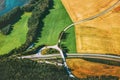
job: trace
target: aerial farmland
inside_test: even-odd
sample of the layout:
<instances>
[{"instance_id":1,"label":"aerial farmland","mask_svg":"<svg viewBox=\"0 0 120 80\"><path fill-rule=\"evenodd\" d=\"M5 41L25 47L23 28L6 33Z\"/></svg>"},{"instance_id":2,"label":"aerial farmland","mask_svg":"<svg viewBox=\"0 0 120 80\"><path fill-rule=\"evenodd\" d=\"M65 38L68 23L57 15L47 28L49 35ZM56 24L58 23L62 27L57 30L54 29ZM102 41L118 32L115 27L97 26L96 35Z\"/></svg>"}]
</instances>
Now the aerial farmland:
<instances>
[{"instance_id":1,"label":"aerial farmland","mask_svg":"<svg viewBox=\"0 0 120 80\"><path fill-rule=\"evenodd\" d=\"M118 1L119 0L105 0L107 1L101 0L74 0L76 1L70 0L62 0L62 2L66 9L69 15L74 23L80 23L80 21L86 19L91 19L85 21L80 24L75 25L75 29L76 43L77 52L81 54L81 53L86 54L90 53L97 54L109 54L120 55L120 23L119 25L120 20L119 16L120 12L120 5L116 5L111 11L105 12L107 13L98 17L98 14L102 14L100 13L106 10ZM119 74L120 68L116 66L112 66L104 64L98 63L97 64L95 60L91 60L94 62L91 62L79 59L68 59L67 62L69 66L73 71L73 72L78 78L89 76L100 76L104 75L109 76L109 75L120 76ZM97 18L96 16L97 14Z\"/></svg>"},{"instance_id":2,"label":"aerial farmland","mask_svg":"<svg viewBox=\"0 0 120 80\"><path fill-rule=\"evenodd\" d=\"M94 53L111 54L120 54L120 23L119 25L120 20L119 15L120 11L120 7L118 4L115 8L103 15L92 20L87 21L82 23L75 26L76 42L77 52L88 53ZM62 2L64 5L73 22L78 22L83 19L93 16L105 10L116 2L118 0L109 0L105 1L101 0L97 1L98 0L77 0L73 2L72 0L62 0Z\"/></svg>"}]
</instances>

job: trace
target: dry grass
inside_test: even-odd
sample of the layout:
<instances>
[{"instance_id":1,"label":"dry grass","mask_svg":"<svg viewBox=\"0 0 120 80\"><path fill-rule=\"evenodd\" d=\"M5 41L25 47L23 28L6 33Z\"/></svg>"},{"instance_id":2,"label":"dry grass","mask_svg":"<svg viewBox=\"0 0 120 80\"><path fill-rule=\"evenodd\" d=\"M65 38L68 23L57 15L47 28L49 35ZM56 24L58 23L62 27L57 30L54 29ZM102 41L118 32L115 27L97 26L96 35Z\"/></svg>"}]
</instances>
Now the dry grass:
<instances>
[{"instance_id":1,"label":"dry grass","mask_svg":"<svg viewBox=\"0 0 120 80\"><path fill-rule=\"evenodd\" d=\"M107 76L118 76L120 79L120 67L118 66L112 66L104 64L97 63L85 61L86 60L76 59L68 59L67 62L68 65L72 71L74 75L78 77L79 78L86 78L88 76L104 76L102 75Z\"/></svg>"},{"instance_id":2,"label":"dry grass","mask_svg":"<svg viewBox=\"0 0 120 80\"><path fill-rule=\"evenodd\" d=\"M120 6L116 6L116 8L110 12L100 17L90 21L83 23L79 25L76 25L75 30L76 34L76 38L77 52L90 53L102 53L120 54L120 21ZM70 0L62 0L63 3L67 11L74 22L78 21L85 18L89 17L98 13L106 9L116 2L118 0L105 0L107 1L101 0L74 0L76 1Z\"/></svg>"},{"instance_id":3,"label":"dry grass","mask_svg":"<svg viewBox=\"0 0 120 80\"><path fill-rule=\"evenodd\" d=\"M79 21L81 19L89 17L98 13L106 9L112 5L117 1L119 0L105 0L107 1L101 0L74 0L76 1L70 0L62 0L63 5L64 5L67 10L67 11L74 22Z\"/></svg>"}]
</instances>

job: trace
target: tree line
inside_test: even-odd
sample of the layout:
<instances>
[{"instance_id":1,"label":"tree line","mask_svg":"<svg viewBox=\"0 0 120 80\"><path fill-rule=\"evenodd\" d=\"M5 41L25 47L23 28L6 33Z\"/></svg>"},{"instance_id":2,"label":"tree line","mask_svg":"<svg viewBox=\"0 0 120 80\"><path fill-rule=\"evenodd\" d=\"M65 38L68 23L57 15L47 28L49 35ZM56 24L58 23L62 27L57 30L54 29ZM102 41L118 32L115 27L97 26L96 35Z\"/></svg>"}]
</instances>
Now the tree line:
<instances>
[{"instance_id":1,"label":"tree line","mask_svg":"<svg viewBox=\"0 0 120 80\"><path fill-rule=\"evenodd\" d=\"M59 67L61 66L54 65L43 63L38 63L38 62L27 59L20 59L13 57L10 58L9 56L8 58L4 58L0 59L0 80L119 80L119 78L114 76L97 76L91 77L89 76L85 78L77 79L79 78L71 78L67 75L64 67Z\"/></svg>"},{"instance_id":2,"label":"tree line","mask_svg":"<svg viewBox=\"0 0 120 80\"><path fill-rule=\"evenodd\" d=\"M30 60L26 59L9 58L3 58L5 59L0 59L0 80L70 80L69 76L66 73L64 68L62 67L57 66L44 63L38 63L35 61Z\"/></svg>"},{"instance_id":3,"label":"tree line","mask_svg":"<svg viewBox=\"0 0 120 80\"><path fill-rule=\"evenodd\" d=\"M11 25L18 21L23 13L23 10L19 7L17 7L11 10L11 11L7 13L2 16L0 16L0 31L4 34L8 34L10 31L12 27Z\"/></svg>"},{"instance_id":4,"label":"tree line","mask_svg":"<svg viewBox=\"0 0 120 80\"><path fill-rule=\"evenodd\" d=\"M41 45L33 50L26 52L26 50L32 43L36 41L39 36L40 38L40 36L42 29L42 28L44 25L43 21L42 21L47 14L49 14L49 11L53 5L53 0L31 0L30 3L25 6L21 8L20 8L23 12L27 12L30 11L33 13L32 14L31 16L28 20L28 29L29 27L27 34L25 43L23 44L18 48L16 48L12 50L7 54L2 56L2 57L5 56L9 56L13 54L24 53L22 54L26 53L30 53L28 52L32 53L32 52L37 50L39 47L44 46L42 45ZM30 7L29 5L32 5L33 8L32 9L32 12ZM29 11L28 9L29 9L30 9Z\"/></svg>"},{"instance_id":5,"label":"tree line","mask_svg":"<svg viewBox=\"0 0 120 80\"><path fill-rule=\"evenodd\" d=\"M25 44L24 44L18 49L17 50L18 53L26 51L26 50L30 45L31 44L36 41L38 37L40 37L42 29L44 25L43 20L44 19L47 14L48 16L49 10L51 7L52 0L34 0L39 2L35 2L38 4L35 4L34 8L33 8L31 17L28 19L28 27L29 29L27 33L26 40Z\"/></svg>"},{"instance_id":6,"label":"tree line","mask_svg":"<svg viewBox=\"0 0 120 80\"><path fill-rule=\"evenodd\" d=\"M110 65L116 66L120 66L120 62L108 60L96 59L86 58L82 58L85 60L93 62L105 64Z\"/></svg>"}]
</instances>

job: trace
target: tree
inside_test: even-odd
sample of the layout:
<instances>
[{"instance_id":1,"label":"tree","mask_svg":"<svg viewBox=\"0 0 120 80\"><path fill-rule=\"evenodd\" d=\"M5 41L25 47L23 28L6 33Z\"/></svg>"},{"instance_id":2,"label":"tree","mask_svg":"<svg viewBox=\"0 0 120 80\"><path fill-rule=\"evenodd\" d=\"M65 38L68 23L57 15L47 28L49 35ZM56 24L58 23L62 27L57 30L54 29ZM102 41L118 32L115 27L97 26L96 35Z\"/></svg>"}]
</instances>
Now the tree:
<instances>
[{"instance_id":1,"label":"tree","mask_svg":"<svg viewBox=\"0 0 120 80\"><path fill-rule=\"evenodd\" d=\"M7 35L11 32L12 28L12 25L10 24L5 27L1 29L2 34Z\"/></svg>"}]
</instances>

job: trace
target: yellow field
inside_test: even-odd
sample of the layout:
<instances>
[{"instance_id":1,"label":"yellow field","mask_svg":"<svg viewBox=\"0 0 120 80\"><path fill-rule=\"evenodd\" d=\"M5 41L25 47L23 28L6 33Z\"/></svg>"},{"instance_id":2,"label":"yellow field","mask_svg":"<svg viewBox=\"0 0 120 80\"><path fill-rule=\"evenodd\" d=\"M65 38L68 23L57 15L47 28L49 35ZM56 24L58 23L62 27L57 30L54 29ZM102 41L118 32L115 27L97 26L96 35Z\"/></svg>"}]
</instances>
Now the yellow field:
<instances>
[{"instance_id":1,"label":"yellow field","mask_svg":"<svg viewBox=\"0 0 120 80\"><path fill-rule=\"evenodd\" d=\"M62 0L62 2L65 7L73 22L75 22L81 20L81 19L89 17L94 15L106 9L112 5L117 1L119 0L105 0L107 1L101 0Z\"/></svg>"},{"instance_id":2,"label":"yellow field","mask_svg":"<svg viewBox=\"0 0 120 80\"><path fill-rule=\"evenodd\" d=\"M68 59L67 62L68 65L70 69L71 69L75 76L77 76L79 78L86 78L88 76L104 76L102 75L107 76L118 76L120 79L120 67L118 66L112 66L104 64L95 63L86 61L85 60L77 59Z\"/></svg>"},{"instance_id":3,"label":"yellow field","mask_svg":"<svg viewBox=\"0 0 120 80\"><path fill-rule=\"evenodd\" d=\"M77 52L88 53L95 53L112 54L120 54L120 21L120 7L118 4L115 9L114 9L108 13L100 17L90 21L77 25L75 27L76 38ZM73 21L74 22L81 20L94 15L102 11L103 11L112 5L118 0L85 0L74 0L76 1L70 0L62 0L62 2L64 5L71 18Z\"/></svg>"}]
</instances>

